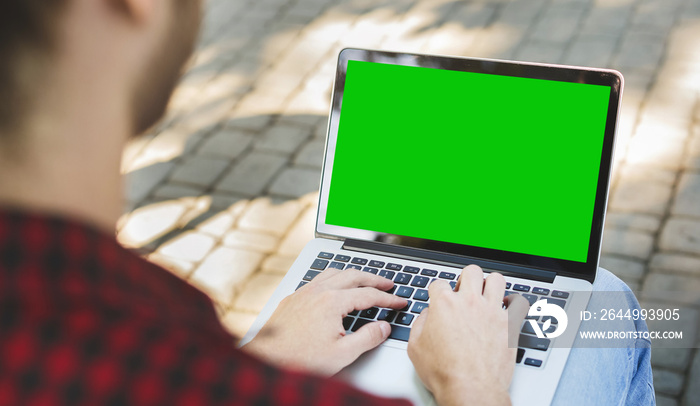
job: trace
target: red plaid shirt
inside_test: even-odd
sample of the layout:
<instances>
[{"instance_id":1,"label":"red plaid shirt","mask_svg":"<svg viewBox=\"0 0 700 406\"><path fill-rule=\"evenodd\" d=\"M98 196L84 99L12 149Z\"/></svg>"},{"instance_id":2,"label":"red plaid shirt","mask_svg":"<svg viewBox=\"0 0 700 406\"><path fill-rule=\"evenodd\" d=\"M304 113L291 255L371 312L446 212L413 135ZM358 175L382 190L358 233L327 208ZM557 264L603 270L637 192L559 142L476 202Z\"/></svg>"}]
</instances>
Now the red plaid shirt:
<instances>
[{"instance_id":1,"label":"red plaid shirt","mask_svg":"<svg viewBox=\"0 0 700 406\"><path fill-rule=\"evenodd\" d=\"M404 401L381 399L361 392L341 382L277 369L233 348L234 339L221 327L210 300L202 293L171 274L122 248L113 237L76 222L18 212L0 211L0 406L33 405L260 405L406 405Z\"/></svg>"}]
</instances>

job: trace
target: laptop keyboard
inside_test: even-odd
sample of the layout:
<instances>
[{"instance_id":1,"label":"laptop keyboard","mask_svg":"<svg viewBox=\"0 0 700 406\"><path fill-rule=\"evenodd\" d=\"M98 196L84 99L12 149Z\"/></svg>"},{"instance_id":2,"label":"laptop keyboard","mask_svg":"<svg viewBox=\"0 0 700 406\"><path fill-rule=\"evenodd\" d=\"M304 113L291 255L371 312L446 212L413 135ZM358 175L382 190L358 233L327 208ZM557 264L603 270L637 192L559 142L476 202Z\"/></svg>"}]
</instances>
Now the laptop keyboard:
<instances>
[{"instance_id":1,"label":"laptop keyboard","mask_svg":"<svg viewBox=\"0 0 700 406\"><path fill-rule=\"evenodd\" d=\"M454 290L458 275L454 273L407 265L397 262L387 262L321 251L311 265L296 289L301 288L319 274L328 268L345 269L355 269L381 276L394 281L395 285L389 292L406 299L408 303L403 309L397 310L373 307L369 309L355 310L343 319L343 325L348 333L356 331L366 324L376 320L384 320L390 323L392 328L390 339L408 342L412 324L418 315L429 306L428 286L436 279L447 280ZM537 368L543 365L551 343L550 339L537 337L529 322L524 322L519 339L516 363ZM520 294L532 305L538 300L546 298L548 302L564 308L570 293L542 287L507 282L505 296L512 294ZM529 316L526 318L536 320L541 328L545 320ZM556 319L552 319L552 323L556 325Z\"/></svg>"}]
</instances>

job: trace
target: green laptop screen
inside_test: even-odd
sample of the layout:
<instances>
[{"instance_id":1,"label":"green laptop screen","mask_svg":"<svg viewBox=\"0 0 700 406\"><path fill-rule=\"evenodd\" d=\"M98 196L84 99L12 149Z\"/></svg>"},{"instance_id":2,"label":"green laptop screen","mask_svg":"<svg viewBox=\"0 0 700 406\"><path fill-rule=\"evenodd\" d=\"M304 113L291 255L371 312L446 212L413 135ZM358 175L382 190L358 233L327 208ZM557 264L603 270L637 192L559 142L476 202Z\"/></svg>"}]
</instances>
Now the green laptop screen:
<instances>
[{"instance_id":1,"label":"green laptop screen","mask_svg":"<svg viewBox=\"0 0 700 406\"><path fill-rule=\"evenodd\" d=\"M327 206L326 224L579 262L587 260L610 91L607 86L563 82L356 61L349 61L348 65Z\"/></svg>"}]
</instances>

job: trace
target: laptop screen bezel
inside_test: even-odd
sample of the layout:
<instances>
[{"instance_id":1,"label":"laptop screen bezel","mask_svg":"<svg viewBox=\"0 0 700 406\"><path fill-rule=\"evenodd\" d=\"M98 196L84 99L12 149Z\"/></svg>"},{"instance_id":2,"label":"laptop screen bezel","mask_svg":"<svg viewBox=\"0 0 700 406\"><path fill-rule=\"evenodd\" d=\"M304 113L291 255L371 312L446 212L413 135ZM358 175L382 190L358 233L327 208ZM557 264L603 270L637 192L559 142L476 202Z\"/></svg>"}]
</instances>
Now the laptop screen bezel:
<instances>
[{"instance_id":1,"label":"laptop screen bezel","mask_svg":"<svg viewBox=\"0 0 700 406\"><path fill-rule=\"evenodd\" d=\"M463 58L356 49L344 49L339 55L330 112L316 227L316 235L321 237L370 241L439 252L556 272L558 275L574 277L593 281L597 271L609 191L611 168L613 160L615 138L623 81L622 74L613 70L471 58ZM394 64L408 66L510 76L516 77L608 86L611 90L602 151L587 258L585 263L491 249L377 232L327 224L326 215L345 81L348 64L350 60Z\"/></svg>"}]
</instances>

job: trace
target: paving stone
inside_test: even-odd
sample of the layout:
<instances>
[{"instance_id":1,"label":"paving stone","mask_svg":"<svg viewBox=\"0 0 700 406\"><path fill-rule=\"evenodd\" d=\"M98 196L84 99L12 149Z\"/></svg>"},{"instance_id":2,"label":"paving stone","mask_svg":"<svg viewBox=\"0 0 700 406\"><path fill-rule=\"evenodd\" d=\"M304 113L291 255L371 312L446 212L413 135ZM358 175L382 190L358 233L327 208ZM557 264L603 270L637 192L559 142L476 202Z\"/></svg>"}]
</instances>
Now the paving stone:
<instances>
[{"instance_id":1,"label":"paving stone","mask_svg":"<svg viewBox=\"0 0 700 406\"><path fill-rule=\"evenodd\" d=\"M238 102L238 98L232 97L224 97L213 100L209 100L203 104L198 104L189 108L178 121L178 126L190 131L206 128L210 128L209 132L218 126L226 120L229 114ZM194 134L199 137L193 139L194 144L184 152L186 153L197 148L203 139L205 134Z\"/></svg>"},{"instance_id":2,"label":"paving stone","mask_svg":"<svg viewBox=\"0 0 700 406\"><path fill-rule=\"evenodd\" d=\"M274 35L270 36L265 42L265 52L263 56L263 61L273 63L285 50L291 46L293 42L297 39L304 26L300 24L297 24L285 21L274 24L270 27L271 31L275 31Z\"/></svg>"},{"instance_id":3,"label":"paving stone","mask_svg":"<svg viewBox=\"0 0 700 406\"><path fill-rule=\"evenodd\" d=\"M322 116L314 114L292 114L288 115L281 115L277 121L279 123L290 124L294 126L301 127L309 130L310 133L314 131L317 126L326 127L328 119L327 115Z\"/></svg>"},{"instance_id":4,"label":"paving stone","mask_svg":"<svg viewBox=\"0 0 700 406\"><path fill-rule=\"evenodd\" d=\"M197 230L201 232L217 238L221 238L227 232L231 229L237 217L228 211L222 211L215 214L197 225Z\"/></svg>"},{"instance_id":5,"label":"paving stone","mask_svg":"<svg viewBox=\"0 0 700 406\"><path fill-rule=\"evenodd\" d=\"M643 289L643 298L656 298L669 300L670 299L678 303L684 303L692 305L700 305L700 277L684 275L655 272L651 272L646 277ZM668 297L669 293L673 296Z\"/></svg>"},{"instance_id":6,"label":"paving stone","mask_svg":"<svg viewBox=\"0 0 700 406\"><path fill-rule=\"evenodd\" d=\"M697 22L690 20L676 26L671 35L671 39L668 46L668 54L670 58L675 58L696 61L700 60L700 52L697 48L697 39L700 34L700 27L698 27Z\"/></svg>"},{"instance_id":7,"label":"paving stone","mask_svg":"<svg viewBox=\"0 0 700 406\"><path fill-rule=\"evenodd\" d=\"M260 152L252 152L239 161L233 168L220 182L217 186L217 190L227 192L231 192L241 194L247 196L255 196L261 194L273 178L287 161L285 157L278 155Z\"/></svg>"},{"instance_id":8,"label":"paving stone","mask_svg":"<svg viewBox=\"0 0 700 406\"><path fill-rule=\"evenodd\" d=\"M638 295L641 289L642 284L641 284L640 280L634 279L624 276L620 276L620 278L628 287L636 295Z\"/></svg>"},{"instance_id":9,"label":"paving stone","mask_svg":"<svg viewBox=\"0 0 700 406\"><path fill-rule=\"evenodd\" d=\"M447 22L441 26L439 31L435 32L421 48L418 52L442 55L464 55L469 47L477 41L479 32L470 30L464 27L461 22ZM455 41L454 38L460 38L460 41Z\"/></svg>"},{"instance_id":10,"label":"paving stone","mask_svg":"<svg viewBox=\"0 0 700 406\"><path fill-rule=\"evenodd\" d=\"M479 36L477 41L468 49L468 54L474 57L507 59L513 57L516 49L518 49L521 40L524 36L524 29L512 26L506 23L493 24Z\"/></svg>"},{"instance_id":11,"label":"paving stone","mask_svg":"<svg viewBox=\"0 0 700 406\"><path fill-rule=\"evenodd\" d=\"M650 269L656 271L683 272L700 277L700 255L693 256L682 254L660 252L653 255L649 265Z\"/></svg>"},{"instance_id":12,"label":"paving stone","mask_svg":"<svg viewBox=\"0 0 700 406\"><path fill-rule=\"evenodd\" d=\"M177 260L186 261L192 263L200 262L211 250L214 246L216 242L211 236L191 231L182 234L162 245L157 251L160 255Z\"/></svg>"},{"instance_id":13,"label":"paving stone","mask_svg":"<svg viewBox=\"0 0 700 406\"><path fill-rule=\"evenodd\" d=\"M668 102L668 100L672 95L673 90L678 88L675 84L662 92L658 90L664 84L652 86L650 90L644 95L644 106L640 109L639 122L635 130L635 135L639 135L643 138L659 138L659 142L674 142L683 144L687 138L690 124L689 110L676 101ZM657 83L661 83L661 79L657 79ZM683 99L679 94L679 100Z\"/></svg>"},{"instance_id":14,"label":"paving stone","mask_svg":"<svg viewBox=\"0 0 700 406\"><path fill-rule=\"evenodd\" d=\"M303 113L307 115L317 115L328 114L330 107L330 97L323 93L314 90L304 89L293 96L289 102L287 107L283 110L283 115L289 115Z\"/></svg>"},{"instance_id":15,"label":"paving stone","mask_svg":"<svg viewBox=\"0 0 700 406\"><path fill-rule=\"evenodd\" d=\"M700 17L700 1L696 0L692 0L685 3L683 10L683 14L681 15L681 19L686 18L694 19L695 18Z\"/></svg>"},{"instance_id":16,"label":"paving stone","mask_svg":"<svg viewBox=\"0 0 700 406\"><path fill-rule=\"evenodd\" d=\"M279 110L282 106L283 101L302 85L302 81L305 75L299 73L294 70L288 70L282 69L279 65L275 65L273 68L267 71L257 79L257 84L255 91L262 95L267 107L272 110Z\"/></svg>"},{"instance_id":17,"label":"paving stone","mask_svg":"<svg viewBox=\"0 0 700 406\"><path fill-rule=\"evenodd\" d=\"M547 2L544 0L517 0L506 3L506 5L502 7L496 21L506 26L515 26L529 28L534 22Z\"/></svg>"},{"instance_id":18,"label":"paving stone","mask_svg":"<svg viewBox=\"0 0 700 406\"><path fill-rule=\"evenodd\" d=\"M395 18L396 16L395 11L388 8L377 8L362 16L352 28L352 29L343 35L338 42L344 46L352 46L364 48L380 48L382 40L386 37L386 33L390 24L396 24Z\"/></svg>"},{"instance_id":19,"label":"paving stone","mask_svg":"<svg viewBox=\"0 0 700 406\"><path fill-rule=\"evenodd\" d=\"M620 36L624 31L627 25L627 21L632 13L633 8L629 5L624 5L610 6L608 2L602 6L594 7L585 18L581 31L582 34L602 34L614 36Z\"/></svg>"},{"instance_id":20,"label":"paving stone","mask_svg":"<svg viewBox=\"0 0 700 406\"><path fill-rule=\"evenodd\" d=\"M314 168L321 169L323 162L325 150L325 140L314 140L305 144L294 158L293 163L294 165L309 166Z\"/></svg>"},{"instance_id":21,"label":"paving stone","mask_svg":"<svg viewBox=\"0 0 700 406\"><path fill-rule=\"evenodd\" d=\"M295 257L299 254L306 244L314 238L314 233L317 215L316 206L312 207L308 207L292 227L280 244L277 253L284 255Z\"/></svg>"},{"instance_id":22,"label":"paving stone","mask_svg":"<svg viewBox=\"0 0 700 406\"><path fill-rule=\"evenodd\" d=\"M684 139L687 132L688 126L692 120L693 111L693 107L696 100L695 90L688 86L687 82L679 82L674 80L674 78L659 77L646 98L645 113L657 116L665 122L676 123L680 124L680 128ZM666 138L671 134L661 134Z\"/></svg>"},{"instance_id":23,"label":"paving stone","mask_svg":"<svg viewBox=\"0 0 700 406\"><path fill-rule=\"evenodd\" d=\"M648 101L648 95L651 90L656 84L659 78L656 70L648 68L626 68L624 72L624 90L623 105L627 103L633 104L636 108L641 109L646 101ZM613 69L619 68L613 62Z\"/></svg>"},{"instance_id":24,"label":"paving stone","mask_svg":"<svg viewBox=\"0 0 700 406\"><path fill-rule=\"evenodd\" d=\"M628 163L632 164L651 165L675 170L680 167L684 153L684 144L683 139L656 135L637 134L631 139L628 151L626 157Z\"/></svg>"},{"instance_id":25,"label":"paving stone","mask_svg":"<svg viewBox=\"0 0 700 406\"><path fill-rule=\"evenodd\" d=\"M665 38L661 36L651 33L638 32L629 33L624 36L621 44L618 48L619 51L614 59L613 64L616 68L624 70L628 68L637 68L654 69L659 65L662 56L664 52Z\"/></svg>"},{"instance_id":26,"label":"paving stone","mask_svg":"<svg viewBox=\"0 0 700 406\"><path fill-rule=\"evenodd\" d=\"M342 18L333 23L324 26L320 19L314 20L315 27L310 25L306 27L303 38L293 44L275 65L274 70L269 72L268 78L272 78L278 73L293 76L299 80L309 74L318 64L322 60L333 43L329 36L336 35L336 39L341 35L327 32L333 30L341 29L349 24L348 18ZM298 85L294 82L294 86Z\"/></svg>"},{"instance_id":27,"label":"paving stone","mask_svg":"<svg viewBox=\"0 0 700 406\"><path fill-rule=\"evenodd\" d=\"M617 276L623 278L634 280L640 280L644 275L646 270L643 262L631 260L624 258L620 258L607 255L601 256L600 266L610 271Z\"/></svg>"},{"instance_id":28,"label":"paving stone","mask_svg":"<svg viewBox=\"0 0 700 406\"><path fill-rule=\"evenodd\" d=\"M485 27L492 22L498 11L501 5L497 4L479 3L461 3L456 13L452 13L446 18L459 22L459 24L468 29L472 29Z\"/></svg>"},{"instance_id":29,"label":"paving stone","mask_svg":"<svg viewBox=\"0 0 700 406\"><path fill-rule=\"evenodd\" d=\"M243 284L258 267L264 255L256 252L220 247L210 254L191 276L189 281L209 295L212 299L225 305L229 305L237 292L241 289Z\"/></svg>"},{"instance_id":30,"label":"paving stone","mask_svg":"<svg viewBox=\"0 0 700 406\"><path fill-rule=\"evenodd\" d=\"M673 25L676 19L677 13L677 7L669 7L669 3L673 3L675 2L661 1L645 1L647 2L642 2L637 6L631 22L633 26L648 29L656 29L664 31L668 31Z\"/></svg>"},{"instance_id":31,"label":"paving stone","mask_svg":"<svg viewBox=\"0 0 700 406\"><path fill-rule=\"evenodd\" d=\"M672 185L640 180L631 180L623 178L621 178L616 190L613 192L610 204L610 209L622 212L637 212L661 215L665 214L666 209L671 198L672 190Z\"/></svg>"},{"instance_id":32,"label":"paving stone","mask_svg":"<svg viewBox=\"0 0 700 406\"><path fill-rule=\"evenodd\" d=\"M257 316L256 314L237 311L229 311L221 319L221 323L227 331L233 335L236 341L240 340L248 331L254 322Z\"/></svg>"},{"instance_id":33,"label":"paving stone","mask_svg":"<svg viewBox=\"0 0 700 406\"><path fill-rule=\"evenodd\" d=\"M700 252L700 220L676 217L674 216L669 219L663 228L659 243L660 249L665 250L683 252L692 254L696 254Z\"/></svg>"},{"instance_id":34,"label":"paving stone","mask_svg":"<svg viewBox=\"0 0 700 406\"><path fill-rule=\"evenodd\" d=\"M692 173L686 172L681 175L675 200L672 209L672 214L679 215L686 215L700 218L700 173ZM698 243L700 248L700 240Z\"/></svg>"},{"instance_id":35,"label":"paving stone","mask_svg":"<svg viewBox=\"0 0 700 406\"><path fill-rule=\"evenodd\" d=\"M154 166L167 163L191 151L198 143L202 139L203 135L199 132L183 128L179 127L169 127L152 139L132 161L128 170L133 172L143 168Z\"/></svg>"},{"instance_id":36,"label":"paving stone","mask_svg":"<svg viewBox=\"0 0 700 406\"><path fill-rule=\"evenodd\" d=\"M127 174L125 179L126 187L126 199L133 202L139 202L145 199L153 190L158 185L164 181L175 166L173 162L162 162L147 166Z\"/></svg>"},{"instance_id":37,"label":"paving stone","mask_svg":"<svg viewBox=\"0 0 700 406\"><path fill-rule=\"evenodd\" d=\"M224 157L231 159L237 159L243 152L247 150L252 143L253 139L252 135L243 131L231 128L225 128L209 136L202 144L198 150L197 153L202 155Z\"/></svg>"},{"instance_id":38,"label":"paving stone","mask_svg":"<svg viewBox=\"0 0 700 406\"><path fill-rule=\"evenodd\" d=\"M655 167L649 165L635 164L627 164L622 169L622 177L631 181L646 180L644 181L666 184L672 185L676 179L676 173L672 170Z\"/></svg>"},{"instance_id":39,"label":"paving stone","mask_svg":"<svg viewBox=\"0 0 700 406\"><path fill-rule=\"evenodd\" d=\"M169 183L165 183L158 187L153 194L155 198L172 199L177 199L185 197L197 197L201 196L204 192L204 188L200 186L186 185L177 184Z\"/></svg>"},{"instance_id":40,"label":"paving stone","mask_svg":"<svg viewBox=\"0 0 700 406\"><path fill-rule=\"evenodd\" d=\"M654 348L652 345L651 363L653 368L659 367L668 368L680 371L682 371L686 369L691 358L692 353L690 348Z\"/></svg>"},{"instance_id":41,"label":"paving stone","mask_svg":"<svg viewBox=\"0 0 700 406\"><path fill-rule=\"evenodd\" d=\"M524 46L520 47L516 53L517 58L523 60L531 62L548 63L560 63L564 54L565 48L566 48L564 43L550 43L538 41L539 42L527 42Z\"/></svg>"},{"instance_id":42,"label":"paving stone","mask_svg":"<svg viewBox=\"0 0 700 406\"><path fill-rule=\"evenodd\" d=\"M610 228L624 230L637 230L652 233L656 232L661 227L661 218L658 216L640 213L618 213L618 212L608 210L605 227Z\"/></svg>"},{"instance_id":43,"label":"paving stone","mask_svg":"<svg viewBox=\"0 0 700 406\"><path fill-rule=\"evenodd\" d=\"M209 196L203 196L196 198L192 199L193 203L191 209L185 213L181 220L183 229L185 227L193 227L206 217L211 205L211 200Z\"/></svg>"},{"instance_id":44,"label":"paving stone","mask_svg":"<svg viewBox=\"0 0 700 406\"><path fill-rule=\"evenodd\" d=\"M250 115L269 114L280 111L284 106L286 98L266 93L262 91L254 91L244 96L233 111L230 113L240 112Z\"/></svg>"},{"instance_id":45,"label":"paving stone","mask_svg":"<svg viewBox=\"0 0 700 406\"><path fill-rule=\"evenodd\" d=\"M224 124L227 127L257 132L262 130L268 126L272 120L275 113L271 110L256 109L252 107L244 109L239 106L231 112Z\"/></svg>"},{"instance_id":46,"label":"paving stone","mask_svg":"<svg viewBox=\"0 0 700 406\"><path fill-rule=\"evenodd\" d=\"M223 98L232 98L239 97L248 89L248 78L242 75L231 73L226 71L222 71L212 78L212 80L200 87L196 102L199 104L207 103L213 100L217 100ZM225 69L227 64L230 63L228 55L218 58L218 64L222 70ZM209 62L209 69L215 69L217 62Z\"/></svg>"},{"instance_id":47,"label":"paving stone","mask_svg":"<svg viewBox=\"0 0 700 406\"><path fill-rule=\"evenodd\" d=\"M246 198L239 195L228 193L229 192L214 191L211 195L211 205L213 209L217 209L224 210L228 209L233 206L237 207L241 203L245 204L247 202Z\"/></svg>"},{"instance_id":48,"label":"paving stone","mask_svg":"<svg viewBox=\"0 0 700 406\"><path fill-rule=\"evenodd\" d=\"M257 313L261 311L276 289L282 280L284 276L262 273L256 275L247 283L234 303L234 309L239 310Z\"/></svg>"},{"instance_id":49,"label":"paving stone","mask_svg":"<svg viewBox=\"0 0 700 406\"><path fill-rule=\"evenodd\" d=\"M292 167L284 170L274 181L270 187L270 194L275 195L294 197L300 197L308 193L318 190L320 185L320 179L321 175L319 169L311 169Z\"/></svg>"},{"instance_id":50,"label":"paving stone","mask_svg":"<svg viewBox=\"0 0 700 406\"><path fill-rule=\"evenodd\" d=\"M130 248L140 248L171 231L180 227L181 223L181 219L192 207L194 201L186 199L170 201L155 204L147 205L134 210L131 214L118 235L118 239L121 244Z\"/></svg>"},{"instance_id":51,"label":"paving stone","mask_svg":"<svg viewBox=\"0 0 700 406\"><path fill-rule=\"evenodd\" d=\"M675 89L681 88L687 91L698 91L700 88L700 69L697 68L700 66L700 59L697 61L690 60L680 57L668 57L659 70L657 80L658 85ZM697 122L698 120L697 106L692 118ZM696 104L693 102L687 107L691 107ZM691 92L690 96L693 96Z\"/></svg>"},{"instance_id":52,"label":"paving stone","mask_svg":"<svg viewBox=\"0 0 700 406\"><path fill-rule=\"evenodd\" d=\"M304 207L298 201L291 200L281 204L274 204L267 198L259 198L251 202L239 221L239 229L264 232L279 236L284 235L299 215Z\"/></svg>"},{"instance_id":53,"label":"paving stone","mask_svg":"<svg viewBox=\"0 0 700 406\"><path fill-rule=\"evenodd\" d=\"M328 127L327 123L323 123L318 125L315 129L313 134L314 138L322 140L325 142L326 139L328 134Z\"/></svg>"},{"instance_id":54,"label":"paving stone","mask_svg":"<svg viewBox=\"0 0 700 406\"><path fill-rule=\"evenodd\" d=\"M311 136L310 131L296 126L276 126L271 128L255 141L255 148L260 151L275 152L286 154L290 154L298 150L302 143Z\"/></svg>"},{"instance_id":55,"label":"paving stone","mask_svg":"<svg viewBox=\"0 0 700 406\"><path fill-rule=\"evenodd\" d=\"M319 191L315 191L310 193L309 193L301 197L298 201L304 207L312 207L315 209L318 207L320 194L319 196Z\"/></svg>"},{"instance_id":56,"label":"paving stone","mask_svg":"<svg viewBox=\"0 0 700 406\"><path fill-rule=\"evenodd\" d=\"M605 67L609 67L617 44L617 36L593 35L578 37L568 49L565 57L562 61L566 64L582 66Z\"/></svg>"},{"instance_id":57,"label":"paving stone","mask_svg":"<svg viewBox=\"0 0 700 406\"><path fill-rule=\"evenodd\" d=\"M171 175L171 180L178 182L197 185L201 185L207 187L211 185L223 172L230 164L228 159L209 157L204 157L195 155L189 157L178 165Z\"/></svg>"},{"instance_id":58,"label":"paving stone","mask_svg":"<svg viewBox=\"0 0 700 406\"><path fill-rule=\"evenodd\" d=\"M656 405L659 406L678 406L679 402L675 398L660 394L656 393Z\"/></svg>"},{"instance_id":59,"label":"paving stone","mask_svg":"<svg viewBox=\"0 0 700 406\"><path fill-rule=\"evenodd\" d=\"M164 256L158 253L153 253L148 255L147 259L152 262L161 267L171 272L182 279L187 279L191 273L194 268L194 264L190 262L183 260L176 259Z\"/></svg>"},{"instance_id":60,"label":"paving stone","mask_svg":"<svg viewBox=\"0 0 700 406\"><path fill-rule=\"evenodd\" d=\"M270 256L266 258L261 266L261 271L264 273L286 274L293 264L296 259L296 256L285 256L277 254Z\"/></svg>"},{"instance_id":61,"label":"paving stone","mask_svg":"<svg viewBox=\"0 0 700 406\"><path fill-rule=\"evenodd\" d=\"M682 390L684 379L683 375L677 372L657 368L653 368L653 375L654 387L656 391L673 396L679 395Z\"/></svg>"},{"instance_id":62,"label":"paving stone","mask_svg":"<svg viewBox=\"0 0 700 406\"><path fill-rule=\"evenodd\" d=\"M650 234L637 231L628 231L612 229L606 229L604 233L604 238L602 248L602 253L607 254L616 254L630 257L645 260L649 257L652 251L654 239Z\"/></svg>"},{"instance_id":63,"label":"paving stone","mask_svg":"<svg viewBox=\"0 0 700 406\"><path fill-rule=\"evenodd\" d=\"M233 230L225 235L223 242L225 246L264 253L269 253L273 252L279 243L279 239L275 236L268 234L250 231L240 230Z\"/></svg>"},{"instance_id":64,"label":"paving stone","mask_svg":"<svg viewBox=\"0 0 700 406\"><path fill-rule=\"evenodd\" d=\"M569 42L575 34L579 23L585 11L585 8L574 3L570 5L562 6L557 6L553 5L547 8L539 20L532 29L531 39L543 41L552 41L563 45Z\"/></svg>"},{"instance_id":65,"label":"paving stone","mask_svg":"<svg viewBox=\"0 0 700 406\"><path fill-rule=\"evenodd\" d=\"M689 375L687 379L690 384L687 387L685 395L683 399L685 405L696 405L700 404L700 385L696 384L700 381L700 350L696 349L691 368L690 367Z\"/></svg>"},{"instance_id":66,"label":"paving stone","mask_svg":"<svg viewBox=\"0 0 700 406\"><path fill-rule=\"evenodd\" d=\"M127 173L138 168L132 168L131 164L136 157L141 153L146 146L155 136L151 134L146 135L142 135L128 140L124 148L122 155L122 173Z\"/></svg>"}]
</instances>

